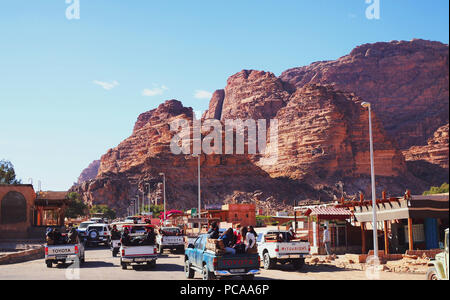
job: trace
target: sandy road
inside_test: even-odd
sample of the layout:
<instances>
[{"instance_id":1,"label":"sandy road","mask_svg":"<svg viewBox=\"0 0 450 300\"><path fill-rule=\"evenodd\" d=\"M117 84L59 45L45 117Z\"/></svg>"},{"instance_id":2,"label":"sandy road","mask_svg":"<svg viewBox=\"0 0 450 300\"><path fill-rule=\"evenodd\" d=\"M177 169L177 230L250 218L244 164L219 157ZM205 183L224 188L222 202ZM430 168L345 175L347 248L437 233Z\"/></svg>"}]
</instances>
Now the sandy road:
<instances>
[{"instance_id":1,"label":"sandy road","mask_svg":"<svg viewBox=\"0 0 450 300\"><path fill-rule=\"evenodd\" d=\"M130 266L127 271L120 268L119 258L113 258L109 249L91 249L86 251L86 263L79 269L60 267L47 268L43 259L17 264L0 266L0 280L20 280L24 279L65 280L70 279L93 280L183 280L185 279L183 268L183 256L170 254L168 252L157 260L157 265L155 269L145 270L133 270ZM366 273L363 271L339 269L331 266L306 266L300 271L293 271L289 265L279 266L273 270L262 270L261 275L257 276L257 279L268 280L274 279L283 280L367 280ZM409 274L400 274L381 272L380 279L387 280L425 280L425 275ZM201 279L197 273L195 279Z\"/></svg>"}]
</instances>

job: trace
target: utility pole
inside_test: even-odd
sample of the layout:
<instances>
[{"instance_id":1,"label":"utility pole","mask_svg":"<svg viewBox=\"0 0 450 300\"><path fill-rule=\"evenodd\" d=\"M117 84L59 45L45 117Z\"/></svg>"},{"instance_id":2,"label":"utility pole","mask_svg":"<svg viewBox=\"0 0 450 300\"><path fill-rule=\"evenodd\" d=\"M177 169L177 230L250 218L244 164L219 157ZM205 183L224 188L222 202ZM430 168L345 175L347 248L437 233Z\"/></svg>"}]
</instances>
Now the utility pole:
<instances>
[{"instance_id":1,"label":"utility pole","mask_svg":"<svg viewBox=\"0 0 450 300\"><path fill-rule=\"evenodd\" d=\"M373 239L374 251L374 255L378 260L378 242L377 227L378 229L377 222L377 214L376 216L377 211L376 198L375 177L374 160L374 155L373 136L372 129L371 108L371 104L367 102L363 102L361 105L365 108L368 108L369 116L369 129L370 149L370 153L371 175L372 200L373 212L372 218L373 226Z\"/></svg>"},{"instance_id":2,"label":"utility pole","mask_svg":"<svg viewBox=\"0 0 450 300\"><path fill-rule=\"evenodd\" d=\"M164 205L164 211L163 222L165 222L166 218L166 184L165 173L161 173L158 175L163 176L163 189Z\"/></svg>"}]
</instances>

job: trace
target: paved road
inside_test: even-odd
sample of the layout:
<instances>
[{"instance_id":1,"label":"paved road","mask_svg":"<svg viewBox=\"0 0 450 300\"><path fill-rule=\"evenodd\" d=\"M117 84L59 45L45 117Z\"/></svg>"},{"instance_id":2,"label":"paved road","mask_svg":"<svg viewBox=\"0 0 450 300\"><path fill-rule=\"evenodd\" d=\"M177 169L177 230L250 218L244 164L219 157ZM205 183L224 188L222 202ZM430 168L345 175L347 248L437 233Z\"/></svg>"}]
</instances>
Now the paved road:
<instances>
[{"instance_id":1,"label":"paved road","mask_svg":"<svg viewBox=\"0 0 450 300\"><path fill-rule=\"evenodd\" d=\"M36 279L59 280L74 279L92 280L101 279L108 280L113 279L118 280L185 280L183 269L183 256L169 254L168 252L157 260L157 265L155 269L147 270L134 270L129 267L128 270L122 270L119 263L120 258L113 258L109 249L93 249L86 251L86 263L78 270L72 268L60 267L47 268L43 259L17 264L0 266L0 280L4 280L13 279L17 280L26 279ZM307 280L321 279L352 280L366 280L366 273L362 271L346 270L324 266L306 266L300 271L293 271L288 264L284 266L279 266L274 270L262 270L262 274L256 279ZM413 274L398 274L381 272L381 279L392 280L423 280L425 276ZM201 279L197 273L195 279Z\"/></svg>"}]
</instances>

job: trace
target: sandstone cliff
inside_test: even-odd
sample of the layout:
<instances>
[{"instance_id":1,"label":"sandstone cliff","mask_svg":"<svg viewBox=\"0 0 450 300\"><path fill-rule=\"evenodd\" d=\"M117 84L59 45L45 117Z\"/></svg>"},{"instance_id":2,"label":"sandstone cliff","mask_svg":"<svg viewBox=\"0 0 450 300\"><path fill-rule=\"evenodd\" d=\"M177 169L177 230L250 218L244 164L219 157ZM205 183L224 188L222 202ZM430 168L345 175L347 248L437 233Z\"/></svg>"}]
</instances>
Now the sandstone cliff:
<instances>
[{"instance_id":1,"label":"sandstone cliff","mask_svg":"<svg viewBox=\"0 0 450 300\"><path fill-rule=\"evenodd\" d=\"M83 182L91 180L96 178L100 164L100 160L95 160L85 169L82 172L78 178L77 183L78 184L82 184Z\"/></svg>"},{"instance_id":2,"label":"sandstone cliff","mask_svg":"<svg viewBox=\"0 0 450 300\"><path fill-rule=\"evenodd\" d=\"M345 194L356 194L359 190L370 196L370 179L368 125L368 112L360 106L362 100L372 102L374 108L373 121L377 194L386 189L389 195L401 195L407 188L418 194L432 185L441 184L448 174L448 147L448 46L439 43L417 40L409 42L396 42L369 44L358 47L348 55L335 61L314 63L310 66L288 70L279 77L270 72L244 70L230 77L225 87L214 93L203 119L218 119L223 124L226 119L278 119L278 141L275 145L267 137L268 147L272 152L276 150L278 155L275 163L267 163L268 155L201 155L202 204L220 203L234 201L254 202L270 211L293 205L295 201L310 199L328 201L341 194L335 183L343 182ZM146 200L162 201L162 171L167 179L167 199L170 208L188 208L197 206L197 159L189 155L173 155L170 150L170 142L175 133L170 131L169 122L182 118L192 124L193 112L176 100L170 100L160 105L157 109L141 114L137 120L131 136L102 156L97 177L73 188L82 194L86 202L108 204L123 213L137 193L143 198L142 193L146 194Z\"/></svg>"},{"instance_id":3,"label":"sandstone cliff","mask_svg":"<svg viewBox=\"0 0 450 300\"><path fill-rule=\"evenodd\" d=\"M449 46L441 43L421 40L411 41L394 41L387 43L366 44L355 48L350 54L333 61L316 62L308 66L287 70L279 77L284 81L300 87L310 83L333 85L336 89L354 93L373 104L373 108L389 135L397 141L401 148L405 150L412 146L426 145L428 140L438 128L449 122Z\"/></svg>"}]
</instances>

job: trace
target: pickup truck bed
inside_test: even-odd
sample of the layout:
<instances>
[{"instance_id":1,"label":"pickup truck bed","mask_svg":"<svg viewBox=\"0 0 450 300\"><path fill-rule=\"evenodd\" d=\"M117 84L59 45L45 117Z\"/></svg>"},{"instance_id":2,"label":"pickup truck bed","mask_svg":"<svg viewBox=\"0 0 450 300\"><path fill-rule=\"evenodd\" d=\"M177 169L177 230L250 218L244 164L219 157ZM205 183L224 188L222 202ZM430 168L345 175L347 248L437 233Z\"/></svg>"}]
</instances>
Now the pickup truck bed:
<instances>
[{"instance_id":1,"label":"pickup truck bed","mask_svg":"<svg viewBox=\"0 0 450 300\"><path fill-rule=\"evenodd\" d=\"M120 262L123 269L127 269L127 265L137 265L146 264L150 267L156 267L156 261L158 256L157 249L155 245L145 246L127 246L121 245L120 251L121 255Z\"/></svg>"},{"instance_id":2,"label":"pickup truck bed","mask_svg":"<svg viewBox=\"0 0 450 300\"><path fill-rule=\"evenodd\" d=\"M51 245L45 245L45 262L48 268L51 268L53 264L62 263L72 263L78 261L83 264L85 259L85 254L83 245L80 243L78 244L73 244Z\"/></svg>"},{"instance_id":3,"label":"pickup truck bed","mask_svg":"<svg viewBox=\"0 0 450 300\"><path fill-rule=\"evenodd\" d=\"M185 271L186 277L192 279L196 272L200 273L205 281L222 277L229 277L240 276L248 280L254 279L254 276L260 273L260 262L258 254L230 254L218 255L211 251L205 249L205 242L207 238L207 235L201 235L192 246L192 243L185 251Z\"/></svg>"},{"instance_id":4,"label":"pickup truck bed","mask_svg":"<svg viewBox=\"0 0 450 300\"><path fill-rule=\"evenodd\" d=\"M258 250L260 257L264 264L264 269L270 269L274 267L277 262L287 263L291 263L295 269L299 269L303 268L305 256L309 255L310 251L310 243L301 241L279 242L270 240L265 237L275 235L282 234L284 235L288 232L280 231L278 232L261 233L258 238Z\"/></svg>"}]
</instances>

